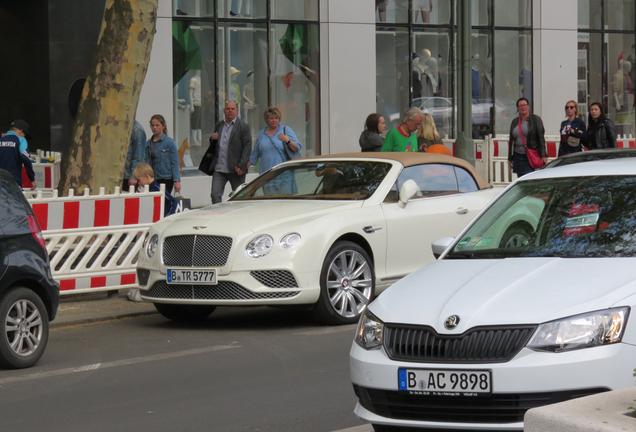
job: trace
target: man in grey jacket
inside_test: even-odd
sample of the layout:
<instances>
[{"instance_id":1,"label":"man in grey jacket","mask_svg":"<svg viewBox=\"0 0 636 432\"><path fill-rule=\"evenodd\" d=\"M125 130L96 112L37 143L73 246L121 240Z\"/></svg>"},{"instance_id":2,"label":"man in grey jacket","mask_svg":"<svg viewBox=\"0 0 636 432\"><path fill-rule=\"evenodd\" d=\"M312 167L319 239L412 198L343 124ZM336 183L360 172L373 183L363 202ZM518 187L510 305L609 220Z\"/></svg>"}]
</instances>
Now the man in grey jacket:
<instances>
[{"instance_id":1,"label":"man in grey jacket","mask_svg":"<svg viewBox=\"0 0 636 432\"><path fill-rule=\"evenodd\" d=\"M238 111L237 104L232 101L227 101L224 109L225 119L216 124L214 133L210 138L210 145L200 164L199 169L209 175L213 175L211 195L213 204L221 202L226 183L229 181L233 191L245 181L247 166L252 148L252 141L250 128L248 124L238 118Z\"/></svg>"}]
</instances>

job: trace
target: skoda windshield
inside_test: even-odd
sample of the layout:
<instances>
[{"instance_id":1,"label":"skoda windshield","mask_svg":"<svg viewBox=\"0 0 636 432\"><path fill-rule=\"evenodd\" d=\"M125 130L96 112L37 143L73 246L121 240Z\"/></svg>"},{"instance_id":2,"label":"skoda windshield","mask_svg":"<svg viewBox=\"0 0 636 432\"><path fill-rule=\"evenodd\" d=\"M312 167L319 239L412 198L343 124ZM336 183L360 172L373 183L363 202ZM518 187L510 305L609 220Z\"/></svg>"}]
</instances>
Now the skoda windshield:
<instances>
[{"instance_id":1,"label":"skoda windshield","mask_svg":"<svg viewBox=\"0 0 636 432\"><path fill-rule=\"evenodd\" d=\"M391 168L391 164L385 162L363 161L310 161L293 164L281 165L266 172L240 190L230 199L233 201L275 199L350 200L363 200L368 198L372 195L382 182Z\"/></svg>"},{"instance_id":2,"label":"skoda windshield","mask_svg":"<svg viewBox=\"0 0 636 432\"><path fill-rule=\"evenodd\" d=\"M561 178L521 181L506 192L477 220L455 245L446 258L473 258L496 259L510 257L632 257L636 255L636 176L591 176L587 177Z\"/></svg>"}]
</instances>

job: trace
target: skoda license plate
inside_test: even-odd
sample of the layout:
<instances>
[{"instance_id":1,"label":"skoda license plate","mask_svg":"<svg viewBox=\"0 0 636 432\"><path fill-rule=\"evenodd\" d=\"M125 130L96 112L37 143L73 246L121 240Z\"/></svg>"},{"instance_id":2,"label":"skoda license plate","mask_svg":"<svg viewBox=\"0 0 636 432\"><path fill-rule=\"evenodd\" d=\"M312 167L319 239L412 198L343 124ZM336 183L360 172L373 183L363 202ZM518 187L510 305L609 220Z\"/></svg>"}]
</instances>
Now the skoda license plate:
<instances>
[{"instance_id":1,"label":"skoda license plate","mask_svg":"<svg viewBox=\"0 0 636 432\"><path fill-rule=\"evenodd\" d=\"M216 270L172 270L168 269L166 279L168 284L199 284L204 285L217 284L216 275Z\"/></svg>"},{"instance_id":2,"label":"skoda license plate","mask_svg":"<svg viewBox=\"0 0 636 432\"><path fill-rule=\"evenodd\" d=\"M455 396L477 396L492 393L491 370L454 370L432 369L398 369L398 387L400 391L406 391L414 395Z\"/></svg>"}]
</instances>

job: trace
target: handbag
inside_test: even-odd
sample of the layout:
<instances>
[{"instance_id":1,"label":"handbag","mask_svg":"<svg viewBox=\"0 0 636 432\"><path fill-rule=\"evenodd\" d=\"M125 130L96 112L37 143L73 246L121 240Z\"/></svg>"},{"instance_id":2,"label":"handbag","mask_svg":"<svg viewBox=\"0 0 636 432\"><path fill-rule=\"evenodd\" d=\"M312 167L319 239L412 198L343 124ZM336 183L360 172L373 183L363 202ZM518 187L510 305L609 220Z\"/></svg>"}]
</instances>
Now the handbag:
<instances>
[{"instance_id":1,"label":"handbag","mask_svg":"<svg viewBox=\"0 0 636 432\"><path fill-rule=\"evenodd\" d=\"M287 160L292 160L297 159L301 157L301 155L299 151L295 151L297 152L292 151L288 144L284 143L283 144L285 149L285 153L287 157ZM287 135L286 132L286 125L284 128L284 134Z\"/></svg>"},{"instance_id":2,"label":"handbag","mask_svg":"<svg viewBox=\"0 0 636 432\"><path fill-rule=\"evenodd\" d=\"M521 118L518 118L519 124L519 133L522 141L526 149L526 153L529 163L532 168L537 169L541 168L545 165L543 161L540 157L538 151L528 148L525 139L523 135L522 129Z\"/></svg>"},{"instance_id":3,"label":"handbag","mask_svg":"<svg viewBox=\"0 0 636 432\"><path fill-rule=\"evenodd\" d=\"M178 195L173 197L176 200L177 204L176 208L175 213L179 213L184 212L191 210L191 200L192 199L183 197L183 196Z\"/></svg>"},{"instance_id":4,"label":"handbag","mask_svg":"<svg viewBox=\"0 0 636 432\"><path fill-rule=\"evenodd\" d=\"M580 143L580 138L577 138L572 136L568 136L567 143L569 146L574 147L579 147Z\"/></svg>"}]
</instances>

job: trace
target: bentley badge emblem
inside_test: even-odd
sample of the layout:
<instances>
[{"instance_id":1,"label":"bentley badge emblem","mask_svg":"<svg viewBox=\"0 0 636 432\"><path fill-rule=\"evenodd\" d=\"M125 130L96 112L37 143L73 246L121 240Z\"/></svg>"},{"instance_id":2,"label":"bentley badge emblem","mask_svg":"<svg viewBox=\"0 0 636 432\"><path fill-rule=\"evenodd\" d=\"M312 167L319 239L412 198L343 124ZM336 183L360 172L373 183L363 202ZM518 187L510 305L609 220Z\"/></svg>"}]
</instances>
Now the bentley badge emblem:
<instances>
[{"instance_id":1,"label":"bentley badge emblem","mask_svg":"<svg viewBox=\"0 0 636 432\"><path fill-rule=\"evenodd\" d=\"M204 226L193 226L193 229L198 230L204 229L208 227Z\"/></svg>"},{"instance_id":2,"label":"bentley badge emblem","mask_svg":"<svg viewBox=\"0 0 636 432\"><path fill-rule=\"evenodd\" d=\"M460 321L460 317L456 315L453 315L448 317L445 321L444 325L446 329L454 329L458 325Z\"/></svg>"}]
</instances>

